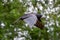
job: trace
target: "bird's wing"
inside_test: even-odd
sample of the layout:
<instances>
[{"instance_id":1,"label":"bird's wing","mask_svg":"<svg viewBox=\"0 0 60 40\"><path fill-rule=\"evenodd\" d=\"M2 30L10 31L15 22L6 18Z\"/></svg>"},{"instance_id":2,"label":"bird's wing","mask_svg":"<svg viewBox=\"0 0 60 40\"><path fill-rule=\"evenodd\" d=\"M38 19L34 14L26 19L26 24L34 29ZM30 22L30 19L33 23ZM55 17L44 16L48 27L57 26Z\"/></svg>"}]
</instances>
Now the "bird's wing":
<instances>
[{"instance_id":1,"label":"bird's wing","mask_svg":"<svg viewBox=\"0 0 60 40\"><path fill-rule=\"evenodd\" d=\"M36 15L32 14L30 14L30 17L23 20L29 25L30 29L31 28L33 27L37 20L37 19Z\"/></svg>"},{"instance_id":2,"label":"bird's wing","mask_svg":"<svg viewBox=\"0 0 60 40\"><path fill-rule=\"evenodd\" d=\"M30 17L30 14L26 14L21 17L19 18L23 20Z\"/></svg>"}]
</instances>

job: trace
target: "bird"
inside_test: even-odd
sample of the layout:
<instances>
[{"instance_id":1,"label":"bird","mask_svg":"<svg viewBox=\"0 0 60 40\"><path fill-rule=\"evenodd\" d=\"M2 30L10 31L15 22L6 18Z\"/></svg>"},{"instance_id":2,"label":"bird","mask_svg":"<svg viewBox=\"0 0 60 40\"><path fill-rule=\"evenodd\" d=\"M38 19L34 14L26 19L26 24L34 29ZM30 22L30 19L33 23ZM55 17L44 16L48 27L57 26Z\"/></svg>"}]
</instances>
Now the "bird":
<instances>
[{"instance_id":1,"label":"bird","mask_svg":"<svg viewBox=\"0 0 60 40\"><path fill-rule=\"evenodd\" d=\"M27 13L29 14L25 14L18 19L17 20L22 20L28 24L30 28L31 28L35 26L41 29L45 28L44 27L44 26L41 20L42 16L41 14L33 13ZM18 21L16 21L16 22L17 22Z\"/></svg>"}]
</instances>

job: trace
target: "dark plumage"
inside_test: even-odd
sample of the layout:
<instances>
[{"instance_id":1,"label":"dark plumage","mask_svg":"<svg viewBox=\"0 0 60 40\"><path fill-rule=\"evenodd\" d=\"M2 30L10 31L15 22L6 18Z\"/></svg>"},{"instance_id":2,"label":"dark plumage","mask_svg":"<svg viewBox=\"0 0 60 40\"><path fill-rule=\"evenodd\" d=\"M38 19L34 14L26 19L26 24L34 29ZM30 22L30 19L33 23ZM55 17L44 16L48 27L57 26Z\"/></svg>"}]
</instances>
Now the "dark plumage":
<instances>
[{"instance_id":1,"label":"dark plumage","mask_svg":"<svg viewBox=\"0 0 60 40\"><path fill-rule=\"evenodd\" d=\"M40 14L36 14L38 20L41 21L41 19L42 15Z\"/></svg>"},{"instance_id":2,"label":"dark plumage","mask_svg":"<svg viewBox=\"0 0 60 40\"><path fill-rule=\"evenodd\" d=\"M37 27L41 29L45 28L44 27L44 26L41 21L37 20L36 24L34 25Z\"/></svg>"}]
</instances>

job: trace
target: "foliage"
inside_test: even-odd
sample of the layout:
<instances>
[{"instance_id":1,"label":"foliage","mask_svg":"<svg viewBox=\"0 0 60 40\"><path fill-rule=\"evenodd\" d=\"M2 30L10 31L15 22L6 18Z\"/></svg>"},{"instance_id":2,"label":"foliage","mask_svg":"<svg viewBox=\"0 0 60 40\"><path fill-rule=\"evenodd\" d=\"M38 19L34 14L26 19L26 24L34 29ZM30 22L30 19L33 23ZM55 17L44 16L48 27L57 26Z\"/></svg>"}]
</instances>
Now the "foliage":
<instances>
[{"instance_id":1,"label":"foliage","mask_svg":"<svg viewBox=\"0 0 60 40\"><path fill-rule=\"evenodd\" d=\"M0 40L14 40L14 38L18 37L17 38L20 37L21 38L21 37L25 37L25 40L60 40L60 7L59 6L60 6L60 0L54 0L52 1L52 4L49 4L50 1L49 0L43 0L44 1L30 0L30 1L27 0L22 0L21 2L20 0L13 0L11 1L11 0L6 0L4 1L4 0L0 0ZM31 2L34 8L37 8L39 10L37 12L43 14L45 16L45 19L42 19L43 22L44 23L45 27L42 31L42 30L36 27L31 29L29 27L25 25L25 23L23 21L20 20L20 21L13 25L12 25L16 19L16 20L21 16L27 11L27 9L31 6L28 3ZM36 5L39 4L39 6L42 6L43 7L42 10L41 9L39 9L39 7ZM50 9L50 11L48 9ZM52 10L54 10L53 12ZM54 6L52 7L52 6ZM21 33L19 34L19 33ZM24 34L24 33L26 33ZM20 36L19 36L20 35Z\"/></svg>"}]
</instances>

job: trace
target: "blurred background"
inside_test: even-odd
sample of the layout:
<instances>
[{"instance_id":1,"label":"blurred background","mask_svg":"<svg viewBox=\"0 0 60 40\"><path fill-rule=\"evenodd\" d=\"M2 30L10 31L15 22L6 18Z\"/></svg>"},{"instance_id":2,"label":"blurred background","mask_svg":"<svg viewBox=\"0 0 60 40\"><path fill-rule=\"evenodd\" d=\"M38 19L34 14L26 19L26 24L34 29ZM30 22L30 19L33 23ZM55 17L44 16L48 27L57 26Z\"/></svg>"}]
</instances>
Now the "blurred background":
<instances>
[{"instance_id":1,"label":"blurred background","mask_svg":"<svg viewBox=\"0 0 60 40\"><path fill-rule=\"evenodd\" d=\"M60 0L0 0L0 40L60 40ZM15 21L20 17L26 13L28 13L29 12L35 12L41 14L46 18L42 19L41 19L44 25L45 26L43 30L40 29L36 27L33 27L31 30L26 23L22 21L21 20L16 23L17 24L12 25L14 22Z\"/></svg>"}]
</instances>

